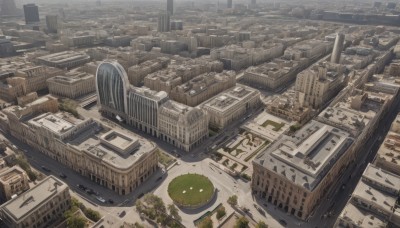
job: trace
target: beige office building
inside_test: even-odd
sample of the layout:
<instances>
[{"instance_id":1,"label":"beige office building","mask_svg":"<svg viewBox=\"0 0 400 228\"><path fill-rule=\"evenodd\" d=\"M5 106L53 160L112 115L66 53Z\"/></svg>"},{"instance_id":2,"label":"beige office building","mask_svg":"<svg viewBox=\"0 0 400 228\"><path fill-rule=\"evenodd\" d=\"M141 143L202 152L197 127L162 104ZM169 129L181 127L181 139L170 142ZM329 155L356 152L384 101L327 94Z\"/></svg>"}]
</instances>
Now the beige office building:
<instances>
[{"instance_id":1,"label":"beige office building","mask_svg":"<svg viewBox=\"0 0 400 228\"><path fill-rule=\"evenodd\" d=\"M91 119L82 120L74 118L70 113L59 112L55 114L51 113L46 113L33 117L29 115L22 119L14 117L14 119L20 119L10 126L11 134L55 160L67 166L80 174L89 178L93 181L122 195L133 192L137 187L145 181L157 170L158 164L157 149L156 145L138 136L116 127L112 129L109 127ZM12 111L9 115L13 115Z\"/></svg>"},{"instance_id":2,"label":"beige office building","mask_svg":"<svg viewBox=\"0 0 400 228\"><path fill-rule=\"evenodd\" d=\"M39 66L35 66L33 67L28 67L17 70L15 74L15 77L23 78L25 80L26 90L27 93L34 92L48 88L47 87L46 80L62 73L62 70L51 67Z\"/></svg>"},{"instance_id":3,"label":"beige office building","mask_svg":"<svg viewBox=\"0 0 400 228\"><path fill-rule=\"evenodd\" d=\"M94 75L78 72L69 72L62 76L56 76L47 80L47 82L50 94L59 96L74 99L86 95L95 91L96 90L95 83L95 79Z\"/></svg>"},{"instance_id":4,"label":"beige office building","mask_svg":"<svg viewBox=\"0 0 400 228\"><path fill-rule=\"evenodd\" d=\"M210 117L210 127L216 129L222 129L242 117L244 114L253 110L260 106L261 102L260 97L260 93L259 91L246 86L241 85L237 85L237 86L226 91L210 99L202 104L202 108L207 111Z\"/></svg>"},{"instance_id":5,"label":"beige office building","mask_svg":"<svg viewBox=\"0 0 400 228\"><path fill-rule=\"evenodd\" d=\"M168 101L162 105L159 110L158 123L158 133L160 138L165 141L181 149L188 151L200 145L208 136L208 116L206 112L197 107L193 108L173 101Z\"/></svg>"},{"instance_id":6,"label":"beige office building","mask_svg":"<svg viewBox=\"0 0 400 228\"><path fill-rule=\"evenodd\" d=\"M19 195L30 188L29 185L28 181L29 181L28 177L25 171L23 170L18 166L12 166L14 167L4 169L6 170L0 170L0 200L2 203L7 201L11 199L13 195Z\"/></svg>"},{"instance_id":7,"label":"beige office building","mask_svg":"<svg viewBox=\"0 0 400 228\"><path fill-rule=\"evenodd\" d=\"M264 87L272 89L276 89L282 86L284 86L291 81L295 79L296 73L302 67L307 63L307 59L302 59L302 61L294 61L290 60L276 59L276 60L256 66L249 67L245 72L241 80L252 85L259 87Z\"/></svg>"},{"instance_id":8,"label":"beige office building","mask_svg":"<svg viewBox=\"0 0 400 228\"><path fill-rule=\"evenodd\" d=\"M215 73L215 72L203 74L196 77L186 83L176 87L172 90L170 94L171 98L178 102L194 107L223 91L236 85L236 76L235 72L231 71L225 71L221 73Z\"/></svg>"},{"instance_id":9,"label":"beige office building","mask_svg":"<svg viewBox=\"0 0 400 228\"><path fill-rule=\"evenodd\" d=\"M128 72L127 73L129 81L129 82L135 86L139 86L144 83L143 82L144 78L148 75L152 73L160 70L168 66L170 59L163 57L162 57L155 59L146 61L138 65L133 66L128 68Z\"/></svg>"},{"instance_id":10,"label":"beige office building","mask_svg":"<svg viewBox=\"0 0 400 228\"><path fill-rule=\"evenodd\" d=\"M383 143L379 149L374 161L374 164L379 167L383 168L395 174L400 176L400 115L398 115L395 120L392 124L391 128L386 137Z\"/></svg>"},{"instance_id":11,"label":"beige office building","mask_svg":"<svg viewBox=\"0 0 400 228\"><path fill-rule=\"evenodd\" d=\"M400 227L400 206L399 202L400 192L400 176L396 175L376 166L369 164L365 170L361 178L352 194L350 199L338 218L334 226L336 228L344 228L351 227L360 228L369 227L373 228L386 227Z\"/></svg>"},{"instance_id":12,"label":"beige office building","mask_svg":"<svg viewBox=\"0 0 400 228\"><path fill-rule=\"evenodd\" d=\"M71 205L71 197L69 191L69 187L63 182L53 176L49 176L41 182L28 191L0 206L0 216L6 227L13 228L43 228L52 227L63 218L63 215L66 210L70 209Z\"/></svg>"},{"instance_id":13,"label":"beige office building","mask_svg":"<svg viewBox=\"0 0 400 228\"><path fill-rule=\"evenodd\" d=\"M336 181L339 176L350 162L349 155L349 151L352 146L354 140L348 133L331 126L315 121L311 121L298 131L292 136L284 135L267 149L255 158L253 162L252 190L259 196L266 201L303 220L307 218L320 202L324 195Z\"/></svg>"},{"instance_id":14,"label":"beige office building","mask_svg":"<svg viewBox=\"0 0 400 228\"><path fill-rule=\"evenodd\" d=\"M344 68L340 65L326 62L315 66L302 72L297 75L296 83L295 84L296 98L301 107L311 107L315 109L322 107L339 92L344 85Z\"/></svg>"}]
</instances>

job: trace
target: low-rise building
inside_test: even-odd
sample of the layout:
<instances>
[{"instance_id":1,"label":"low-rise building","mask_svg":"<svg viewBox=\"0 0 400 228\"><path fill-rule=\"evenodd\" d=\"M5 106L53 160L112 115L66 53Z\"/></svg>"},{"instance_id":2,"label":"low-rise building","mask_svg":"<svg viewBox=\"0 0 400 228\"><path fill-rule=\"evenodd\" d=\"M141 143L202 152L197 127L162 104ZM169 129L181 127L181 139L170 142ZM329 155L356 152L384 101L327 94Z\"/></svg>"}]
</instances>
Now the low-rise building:
<instances>
[{"instance_id":1,"label":"low-rise building","mask_svg":"<svg viewBox=\"0 0 400 228\"><path fill-rule=\"evenodd\" d=\"M60 221L59 219L63 218L63 213L71 208L71 197L69 191L69 187L63 182L53 176L49 176L28 191L0 206L0 216L3 222L6 227L15 228L34 227L32 228L49 227L56 225L55 222Z\"/></svg>"},{"instance_id":2,"label":"low-rise building","mask_svg":"<svg viewBox=\"0 0 400 228\"><path fill-rule=\"evenodd\" d=\"M260 106L261 102L260 97L260 93L259 91L246 86L241 85L237 85L237 86L221 93L205 102L201 105L203 109L207 111L210 118L210 127L214 129L222 129L240 118L245 114L250 112Z\"/></svg>"},{"instance_id":3,"label":"low-rise building","mask_svg":"<svg viewBox=\"0 0 400 228\"><path fill-rule=\"evenodd\" d=\"M10 199L15 195L19 195L29 189L28 177L25 171L23 170L18 166L14 166L12 167L1 170L0 175L0 201L3 203Z\"/></svg>"},{"instance_id":4,"label":"low-rise building","mask_svg":"<svg viewBox=\"0 0 400 228\"><path fill-rule=\"evenodd\" d=\"M321 122L334 126L350 133L352 137L356 138L355 142L354 151L355 151L354 156L361 152L360 148L370 139L378 125L378 124L386 112L390 110L391 104L394 97L393 95L369 92L356 91L341 101L327 108L320 113L316 119Z\"/></svg>"},{"instance_id":5,"label":"low-rise building","mask_svg":"<svg viewBox=\"0 0 400 228\"><path fill-rule=\"evenodd\" d=\"M318 204L320 204L323 197L340 175L350 163L350 152L354 139L350 137L349 133L334 127L316 121L312 121L305 125L292 136L284 135L267 149L259 154L253 161L253 168L252 187L253 191L264 200L303 220L307 218Z\"/></svg>"},{"instance_id":6,"label":"low-rise building","mask_svg":"<svg viewBox=\"0 0 400 228\"><path fill-rule=\"evenodd\" d=\"M155 72L146 76L144 80L144 85L149 88L156 91L164 91L169 94L173 88L177 86L187 82L195 77L205 73L216 72L223 72L223 64L218 61L211 61L200 59L194 59L196 60L181 61L174 61L169 65L167 69L161 71Z\"/></svg>"},{"instance_id":7,"label":"low-rise building","mask_svg":"<svg viewBox=\"0 0 400 228\"><path fill-rule=\"evenodd\" d=\"M62 70L51 67L37 66L33 66L35 67L27 67L19 69L16 71L15 76L17 78L23 78L25 84L26 90L27 93L34 92L48 88L47 87L46 80L62 73Z\"/></svg>"},{"instance_id":8,"label":"low-rise building","mask_svg":"<svg viewBox=\"0 0 400 228\"><path fill-rule=\"evenodd\" d=\"M194 78L188 82L178 86L173 89L170 94L171 98L178 102L194 107L223 91L236 85L236 76L235 72L231 71L225 71L221 73L217 73L213 72L200 75Z\"/></svg>"},{"instance_id":9,"label":"low-rise building","mask_svg":"<svg viewBox=\"0 0 400 228\"><path fill-rule=\"evenodd\" d=\"M84 73L75 71L76 72L69 72L62 76L56 76L47 80L49 91L50 94L63 97L74 99L88 94L93 92L96 90L95 83L95 79L94 75Z\"/></svg>"},{"instance_id":10,"label":"low-rise building","mask_svg":"<svg viewBox=\"0 0 400 228\"><path fill-rule=\"evenodd\" d=\"M150 142L145 139L116 127L112 129L109 127L91 119L82 120L74 118L70 113L59 112L57 113L46 113L36 116L29 115L19 120L18 124L10 127L11 134L18 135L19 139L42 152L51 158L65 165L96 183L112 190L121 195L129 194L145 181L157 170L158 164L157 149L156 145Z\"/></svg>"},{"instance_id":11,"label":"low-rise building","mask_svg":"<svg viewBox=\"0 0 400 228\"><path fill-rule=\"evenodd\" d=\"M55 67L63 69L69 69L84 65L84 64L89 62L90 60L90 56L80 52L70 51L63 51L65 52L61 52L48 55L42 56L38 58L37 59L39 63L52 67Z\"/></svg>"},{"instance_id":12,"label":"low-rise building","mask_svg":"<svg viewBox=\"0 0 400 228\"><path fill-rule=\"evenodd\" d=\"M398 115L392 125L390 130L386 136L383 143L379 149L376 156L374 160L374 164L378 167L384 168L386 170L400 176L400 115Z\"/></svg>"},{"instance_id":13,"label":"low-rise building","mask_svg":"<svg viewBox=\"0 0 400 228\"><path fill-rule=\"evenodd\" d=\"M285 85L291 81L295 79L296 73L306 65L308 59L302 59L299 61L287 60L281 59L277 59L271 62L248 68L245 72L241 80L252 85L266 87L272 89L276 89L280 87Z\"/></svg>"},{"instance_id":14,"label":"low-rise building","mask_svg":"<svg viewBox=\"0 0 400 228\"><path fill-rule=\"evenodd\" d=\"M267 111L271 114L287 120L294 121L299 122L297 123L303 124L307 122L311 119L312 115L312 109L308 107L301 107L295 99L295 91L287 91L287 92L275 98L267 104Z\"/></svg>"},{"instance_id":15,"label":"low-rise building","mask_svg":"<svg viewBox=\"0 0 400 228\"><path fill-rule=\"evenodd\" d=\"M145 77L150 74L160 70L164 68L169 64L170 60L171 59L161 57L156 59L146 61L138 65L133 66L128 69L128 76L129 82L135 86L139 86L142 84Z\"/></svg>"},{"instance_id":16,"label":"low-rise building","mask_svg":"<svg viewBox=\"0 0 400 228\"><path fill-rule=\"evenodd\" d=\"M361 178L352 194L350 199L345 207L340 214L334 226L335 228L358 227L400 227L400 206L399 202L400 196L400 176L396 175L370 164L369 164L365 170Z\"/></svg>"}]
</instances>

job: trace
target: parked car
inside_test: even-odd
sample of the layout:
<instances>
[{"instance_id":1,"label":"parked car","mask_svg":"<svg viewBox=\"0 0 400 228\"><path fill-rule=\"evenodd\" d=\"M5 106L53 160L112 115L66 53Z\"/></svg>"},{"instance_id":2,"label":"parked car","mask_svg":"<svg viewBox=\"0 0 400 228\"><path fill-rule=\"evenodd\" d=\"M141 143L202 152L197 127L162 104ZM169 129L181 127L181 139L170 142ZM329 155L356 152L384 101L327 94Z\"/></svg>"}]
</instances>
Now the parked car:
<instances>
[{"instance_id":1,"label":"parked car","mask_svg":"<svg viewBox=\"0 0 400 228\"><path fill-rule=\"evenodd\" d=\"M85 190L87 194L91 194L89 195L95 194L94 190L92 189L88 188Z\"/></svg>"},{"instance_id":2,"label":"parked car","mask_svg":"<svg viewBox=\"0 0 400 228\"><path fill-rule=\"evenodd\" d=\"M287 222L285 220L281 219L279 221L280 224L286 227L287 226Z\"/></svg>"},{"instance_id":3,"label":"parked car","mask_svg":"<svg viewBox=\"0 0 400 228\"><path fill-rule=\"evenodd\" d=\"M80 184L77 184L77 187L82 190L85 191L86 189L86 187Z\"/></svg>"},{"instance_id":4,"label":"parked car","mask_svg":"<svg viewBox=\"0 0 400 228\"><path fill-rule=\"evenodd\" d=\"M42 170L43 170L47 172L51 172L52 171L45 166L41 166Z\"/></svg>"},{"instance_id":5,"label":"parked car","mask_svg":"<svg viewBox=\"0 0 400 228\"><path fill-rule=\"evenodd\" d=\"M111 199L110 199L107 201L111 204L114 204L114 201Z\"/></svg>"},{"instance_id":6,"label":"parked car","mask_svg":"<svg viewBox=\"0 0 400 228\"><path fill-rule=\"evenodd\" d=\"M104 203L107 201L103 198L99 196L97 196L96 199L101 202Z\"/></svg>"},{"instance_id":7,"label":"parked car","mask_svg":"<svg viewBox=\"0 0 400 228\"><path fill-rule=\"evenodd\" d=\"M64 173L60 173L59 176L64 179L68 178L67 177Z\"/></svg>"}]
</instances>

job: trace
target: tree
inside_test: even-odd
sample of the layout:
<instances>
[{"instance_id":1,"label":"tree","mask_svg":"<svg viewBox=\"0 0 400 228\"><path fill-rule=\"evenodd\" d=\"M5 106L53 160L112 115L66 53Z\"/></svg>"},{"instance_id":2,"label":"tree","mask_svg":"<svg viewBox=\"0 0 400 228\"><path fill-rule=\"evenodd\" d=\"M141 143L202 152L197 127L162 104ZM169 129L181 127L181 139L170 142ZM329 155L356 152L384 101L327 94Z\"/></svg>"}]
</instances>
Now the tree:
<instances>
[{"instance_id":1,"label":"tree","mask_svg":"<svg viewBox=\"0 0 400 228\"><path fill-rule=\"evenodd\" d=\"M237 195L232 195L232 196L228 198L227 203L231 205L233 207L237 206L238 202L238 198Z\"/></svg>"},{"instance_id":2,"label":"tree","mask_svg":"<svg viewBox=\"0 0 400 228\"><path fill-rule=\"evenodd\" d=\"M132 227L137 228L144 228L144 226L143 225L138 223L139 222L135 222L134 226Z\"/></svg>"},{"instance_id":3,"label":"tree","mask_svg":"<svg viewBox=\"0 0 400 228\"><path fill-rule=\"evenodd\" d=\"M86 217L95 222L99 221L101 218L101 217L100 213L89 208L85 209L84 213Z\"/></svg>"},{"instance_id":4,"label":"tree","mask_svg":"<svg viewBox=\"0 0 400 228\"><path fill-rule=\"evenodd\" d=\"M256 228L268 228L268 226L265 222L261 221L259 221L256 226Z\"/></svg>"},{"instance_id":5,"label":"tree","mask_svg":"<svg viewBox=\"0 0 400 228\"><path fill-rule=\"evenodd\" d=\"M223 206L222 206L218 208L216 214L216 218L219 220L226 215L225 207Z\"/></svg>"},{"instance_id":6,"label":"tree","mask_svg":"<svg viewBox=\"0 0 400 228\"><path fill-rule=\"evenodd\" d=\"M236 221L235 228L247 228L249 227L248 223L249 225L249 221L243 216L241 217Z\"/></svg>"},{"instance_id":7,"label":"tree","mask_svg":"<svg viewBox=\"0 0 400 228\"><path fill-rule=\"evenodd\" d=\"M137 200L136 203L136 208L139 213L142 213L148 217L149 219L154 220L164 226L168 224L169 220L170 220L168 215L166 212L166 208L164 203L161 198L153 194L146 194L143 198L143 203L141 200Z\"/></svg>"},{"instance_id":8,"label":"tree","mask_svg":"<svg viewBox=\"0 0 400 228\"><path fill-rule=\"evenodd\" d=\"M182 219L177 208L176 208L174 204L170 204L169 203L168 208L170 215L171 216L176 220L180 222L182 221Z\"/></svg>"},{"instance_id":9,"label":"tree","mask_svg":"<svg viewBox=\"0 0 400 228\"><path fill-rule=\"evenodd\" d=\"M198 228L213 228L213 223L210 217L208 215L198 226Z\"/></svg>"},{"instance_id":10,"label":"tree","mask_svg":"<svg viewBox=\"0 0 400 228\"><path fill-rule=\"evenodd\" d=\"M85 228L86 222L85 218L84 218L81 216L73 216L69 218L68 217L67 223L67 227L70 228Z\"/></svg>"}]
</instances>

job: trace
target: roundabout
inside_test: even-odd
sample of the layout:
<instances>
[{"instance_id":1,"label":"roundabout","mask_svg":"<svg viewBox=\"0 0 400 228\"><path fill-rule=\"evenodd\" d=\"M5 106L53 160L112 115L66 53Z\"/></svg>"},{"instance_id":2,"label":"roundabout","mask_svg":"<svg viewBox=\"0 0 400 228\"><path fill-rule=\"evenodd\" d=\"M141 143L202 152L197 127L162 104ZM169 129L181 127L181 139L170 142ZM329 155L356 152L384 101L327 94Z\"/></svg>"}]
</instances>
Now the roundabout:
<instances>
[{"instance_id":1,"label":"roundabout","mask_svg":"<svg viewBox=\"0 0 400 228\"><path fill-rule=\"evenodd\" d=\"M195 209L203 206L210 202L213 198L215 191L214 185L212 183L207 177L199 174L185 174L175 178L169 183L168 188L168 193L170 197L174 202L174 203L180 207Z\"/></svg>"}]
</instances>

